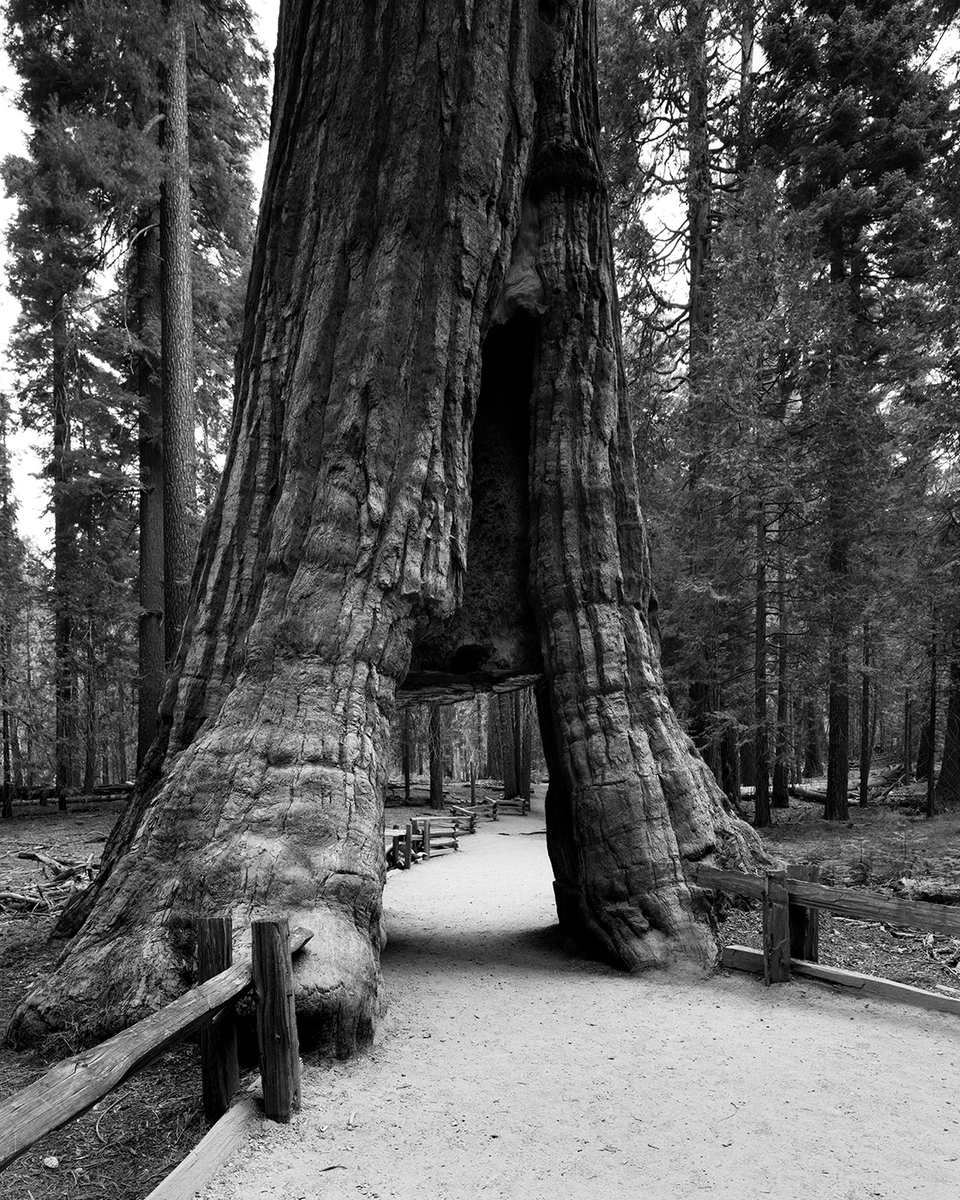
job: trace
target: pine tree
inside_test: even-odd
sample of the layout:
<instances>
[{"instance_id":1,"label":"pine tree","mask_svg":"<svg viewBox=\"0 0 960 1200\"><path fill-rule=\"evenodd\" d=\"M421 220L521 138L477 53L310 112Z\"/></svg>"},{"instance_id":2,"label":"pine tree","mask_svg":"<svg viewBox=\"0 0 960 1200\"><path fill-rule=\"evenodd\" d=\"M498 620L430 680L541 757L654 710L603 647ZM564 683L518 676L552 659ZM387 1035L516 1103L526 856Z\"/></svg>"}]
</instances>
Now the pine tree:
<instances>
[{"instance_id":1,"label":"pine tree","mask_svg":"<svg viewBox=\"0 0 960 1200\"><path fill-rule=\"evenodd\" d=\"M90 731L96 706L77 678L97 680L88 639L78 647L84 619L76 566L80 553L107 554L132 566L134 560L83 531L85 471L99 472L101 440L85 468L75 440L86 419L78 408L103 398L126 429L140 404L141 546L140 757L154 735L165 661L155 642L162 629L163 604L154 584L164 576L156 551L156 531L162 527L159 389L164 375L160 351L158 208L163 165L158 70L167 43L164 14L152 5L59 3L11 5L12 55L22 80L21 104L34 128L31 159L7 163L7 178L20 203L14 278L25 306L17 354L29 384L22 395L28 419L45 421L52 403L54 443L57 629L62 787L78 783L78 767L69 759L77 737L80 702ZM198 391L204 436L207 497L223 434L222 408L229 396L252 219L246 154L262 120L262 56L253 41L247 4L198 0L180 14L192 24L186 73L195 81L185 113L197 162L192 203L198 218L186 254L204 268L192 312L198 317L202 385ZM183 560L172 576L184 581L192 565L192 538L173 538ZM48 362L51 384L47 400L36 388ZM129 457L121 468L131 483L137 469ZM110 493L122 508L129 491L113 489ZM195 442L192 417L184 443L191 451ZM126 295L121 309L108 301L116 291ZM127 514L108 526L120 537ZM173 338L175 348L193 338Z\"/></svg>"},{"instance_id":2,"label":"pine tree","mask_svg":"<svg viewBox=\"0 0 960 1200\"><path fill-rule=\"evenodd\" d=\"M833 293L833 318L820 343L827 380L820 417L829 438L822 445L828 645L829 715L827 818L846 818L849 745L850 657L854 629L864 608L856 578L873 485L880 472L876 383L882 336L881 302L885 280L913 269L905 234L916 248L914 187L942 142L946 109L942 87L921 64L936 35L929 6L910 0L812 0L800 5L781 3L771 8L762 35L770 69L764 137L768 159L786 169L790 202L814 215L822 261Z\"/></svg>"}]
</instances>

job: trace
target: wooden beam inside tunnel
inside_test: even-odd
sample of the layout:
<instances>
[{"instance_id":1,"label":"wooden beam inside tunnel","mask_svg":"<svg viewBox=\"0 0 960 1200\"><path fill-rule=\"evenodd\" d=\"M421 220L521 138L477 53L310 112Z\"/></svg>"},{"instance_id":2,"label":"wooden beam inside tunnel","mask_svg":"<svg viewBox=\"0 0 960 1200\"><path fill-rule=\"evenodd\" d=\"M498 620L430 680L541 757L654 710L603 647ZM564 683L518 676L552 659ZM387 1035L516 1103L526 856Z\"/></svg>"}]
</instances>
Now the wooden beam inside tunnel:
<instances>
[{"instance_id":1,"label":"wooden beam inside tunnel","mask_svg":"<svg viewBox=\"0 0 960 1200\"><path fill-rule=\"evenodd\" d=\"M470 699L478 695L489 693L503 693L520 690L535 685L542 677L538 674L520 674L516 675L480 672L463 674L435 671L422 671L408 674L398 689L396 696L397 705L401 708L411 704L432 703L450 704Z\"/></svg>"}]
</instances>

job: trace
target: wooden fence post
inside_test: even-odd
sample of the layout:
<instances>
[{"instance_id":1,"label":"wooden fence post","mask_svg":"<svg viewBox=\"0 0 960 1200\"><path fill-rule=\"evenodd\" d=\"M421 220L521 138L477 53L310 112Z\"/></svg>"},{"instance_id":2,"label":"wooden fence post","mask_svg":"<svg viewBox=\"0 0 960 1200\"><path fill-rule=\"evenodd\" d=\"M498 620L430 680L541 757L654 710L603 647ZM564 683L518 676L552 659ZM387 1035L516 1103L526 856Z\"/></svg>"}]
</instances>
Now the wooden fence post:
<instances>
[{"instance_id":1,"label":"wooden fence post","mask_svg":"<svg viewBox=\"0 0 960 1200\"><path fill-rule=\"evenodd\" d=\"M231 1002L204 1024L200 1031L201 1070L204 1113L208 1122L215 1123L228 1111L232 1097L239 1086L235 1005ZM233 965L232 918L227 917L201 918L196 921L198 982L202 984Z\"/></svg>"},{"instance_id":2,"label":"wooden fence post","mask_svg":"<svg viewBox=\"0 0 960 1200\"><path fill-rule=\"evenodd\" d=\"M413 830L412 823L408 822L406 826L404 846L404 869L411 869L413 858Z\"/></svg>"},{"instance_id":3,"label":"wooden fence post","mask_svg":"<svg viewBox=\"0 0 960 1200\"><path fill-rule=\"evenodd\" d=\"M819 928L819 911L803 905L789 902L790 957L810 962L818 962ZM816 883L819 879L820 871L819 865L806 863L789 865L786 872L788 878Z\"/></svg>"},{"instance_id":4,"label":"wooden fence post","mask_svg":"<svg viewBox=\"0 0 960 1200\"><path fill-rule=\"evenodd\" d=\"M299 1110L301 1086L298 1039L294 999L293 971L290 950L288 921L284 920L255 920L251 926L253 975L257 996L257 1028L265 1117L280 1122L289 1122L292 1113Z\"/></svg>"},{"instance_id":5,"label":"wooden fence post","mask_svg":"<svg viewBox=\"0 0 960 1200\"><path fill-rule=\"evenodd\" d=\"M782 871L767 871L765 875L762 910L763 920L763 941L764 981L767 986L774 982L788 981L790 977L790 932L788 894L786 888L786 873Z\"/></svg>"}]
</instances>

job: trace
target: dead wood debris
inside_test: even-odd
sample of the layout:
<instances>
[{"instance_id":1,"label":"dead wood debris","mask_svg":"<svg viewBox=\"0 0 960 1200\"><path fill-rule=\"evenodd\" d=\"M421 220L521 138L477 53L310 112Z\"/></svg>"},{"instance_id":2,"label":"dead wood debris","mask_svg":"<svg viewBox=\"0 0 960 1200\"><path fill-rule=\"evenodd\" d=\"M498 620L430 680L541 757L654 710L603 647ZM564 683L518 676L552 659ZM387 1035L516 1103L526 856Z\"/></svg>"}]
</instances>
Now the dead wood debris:
<instances>
[{"instance_id":1,"label":"dead wood debris","mask_svg":"<svg viewBox=\"0 0 960 1200\"><path fill-rule=\"evenodd\" d=\"M17 891L0 889L0 913L11 914L33 913L42 910L50 912L55 910L75 891L85 889L95 876L100 863L92 855L84 860L58 859L39 850L20 852L17 858L36 861L40 866L41 879Z\"/></svg>"}]
</instances>

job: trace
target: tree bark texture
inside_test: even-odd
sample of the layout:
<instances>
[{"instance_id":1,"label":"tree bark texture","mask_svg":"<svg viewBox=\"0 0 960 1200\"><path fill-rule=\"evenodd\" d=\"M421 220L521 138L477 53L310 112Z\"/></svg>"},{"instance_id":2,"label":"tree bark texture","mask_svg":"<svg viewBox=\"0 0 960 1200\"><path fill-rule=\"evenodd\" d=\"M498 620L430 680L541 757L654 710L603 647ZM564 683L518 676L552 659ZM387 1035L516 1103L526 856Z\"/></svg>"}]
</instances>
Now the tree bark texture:
<instances>
[{"instance_id":1,"label":"tree bark texture","mask_svg":"<svg viewBox=\"0 0 960 1200\"><path fill-rule=\"evenodd\" d=\"M768 690L767 685L767 546L765 505L761 502L756 522L756 560L754 654L754 710L755 730L753 742L754 756L754 825L759 828L771 825L769 754L769 729L767 711Z\"/></svg>"},{"instance_id":2,"label":"tree bark texture","mask_svg":"<svg viewBox=\"0 0 960 1200\"><path fill-rule=\"evenodd\" d=\"M0 817L11 818L13 814L12 803L13 790L12 773L12 733L9 705L9 672L10 624L5 613L0 615L0 727L0 740L2 740L2 784L0 784Z\"/></svg>"},{"instance_id":3,"label":"tree bark texture","mask_svg":"<svg viewBox=\"0 0 960 1200\"><path fill-rule=\"evenodd\" d=\"M440 705L435 704L430 707L429 724L429 788L431 809L441 809L443 805L443 796L445 723Z\"/></svg>"},{"instance_id":4,"label":"tree bark texture","mask_svg":"<svg viewBox=\"0 0 960 1200\"><path fill-rule=\"evenodd\" d=\"M790 703L788 664L788 612L786 600L787 587L783 538L784 532L781 526L777 532L778 627L777 640L777 695L775 751L771 804L773 808L789 808L790 760L790 746L789 725Z\"/></svg>"},{"instance_id":5,"label":"tree bark texture","mask_svg":"<svg viewBox=\"0 0 960 1200\"><path fill-rule=\"evenodd\" d=\"M382 802L396 694L412 663L462 680L466 692L539 675L538 700L550 773L546 821L560 923L590 951L630 970L686 959L709 968L718 952L706 893L686 885L687 862L746 863L763 856L754 834L736 818L666 702L649 614L652 594L623 379L606 198L598 161L594 5L570 0L346 0L338 5L287 0L281 11L271 146L239 368L237 409L222 485L204 536L188 624L162 710L163 731L140 776L137 795L107 848L92 910L60 967L21 1005L11 1027L15 1040L69 1021L90 1037L179 992L189 977L193 918L231 912L241 940L256 916L279 913L317 933L297 965L298 1008L307 1038L328 1053L348 1054L368 1038L381 1001ZM496 450L520 516L498 527L471 486ZM468 556L475 520L503 545ZM496 447L497 426L510 433L510 445Z\"/></svg>"},{"instance_id":6,"label":"tree bark texture","mask_svg":"<svg viewBox=\"0 0 960 1200\"><path fill-rule=\"evenodd\" d=\"M935 761L937 725L938 675L937 641L935 615L931 616L931 639L929 647L930 670L928 696L928 711L925 772L927 782L925 812L926 818L932 818L936 812Z\"/></svg>"},{"instance_id":7,"label":"tree bark texture","mask_svg":"<svg viewBox=\"0 0 960 1200\"><path fill-rule=\"evenodd\" d=\"M802 778L810 778L823 774L822 737L822 728L817 701L810 695L804 699L802 705L803 729L803 753Z\"/></svg>"},{"instance_id":8,"label":"tree bark texture","mask_svg":"<svg viewBox=\"0 0 960 1200\"><path fill-rule=\"evenodd\" d=\"M913 777L913 699L910 693L909 689L905 689L904 704L903 743L903 758L904 778L905 782L910 782Z\"/></svg>"},{"instance_id":9,"label":"tree bark texture","mask_svg":"<svg viewBox=\"0 0 960 1200\"><path fill-rule=\"evenodd\" d=\"M516 730L513 719L514 707L514 694L500 694L497 699L497 738L500 751L500 769L505 799L515 797L518 793L516 742Z\"/></svg>"},{"instance_id":10,"label":"tree bark texture","mask_svg":"<svg viewBox=\"0 0 960 1200\"><path fill-rule=\"evenodd\" d=\"M140 485L139 522L138 726L137 765L141 766L158 731L158 715L165 677L163 561L164 557L163 476L163 403L158 350L161 324L160 306L160 258L158 213L146 210L138 224L131 249L131 297L139 344L132 382L140 403L139 428L139 463Z\"/></svg>"},{"instance_id":11,"label":"tree bark texture","mask_svg":"<svg viewBox=\"0 0 960 1200\"><path fill-rule=\"evenodd\" d=\"M957 655L960 650L960 631L954 630L949 668L943 752L937 783L937 797L939 801L952 802L960 799L960 660Z\"/></svg>"},{"instance_id":12,"label":"tree bark texture","mask_svg":"<svg viewBox=\"0 0 960 1200\"><path fill-rule=\"evenodd\" d=\"M191 579L197 547L195 412L195 377L193 335L191 211L186 47L188 6L186 0L167 0L168 52L161 75L164 112L161 133L164 167L160 209L162 301L162 419L163 451L164 641L168 664L174 659L188 610Z\"/></svg>"},{"instance_id":13,"label":"tree bark texture","mask_svg":"<svg viewBox=\"0 0 960 1200\"><path fill-rule=\"evenodd\" d=\"M860 750L859 777L859 803L862 808L869 803L869 781L872 757L874 725L871 715L871 692L870 683L871 649L870 639L871 634L869 621L865 620L863 628L863 669L861 673Z\"/></svg>"},{"instance_id":14,"label":"tree bark texture","mask_svg":"<svg viewBox=\"0 0 960 1200\"><path fill-rule=\"evenodd\" d=\"M832 347L830 357L829 403L828 418L833 436L833 452L827 465L825 491L826 529L828 545L826 558L828 601L828 712L827 795L824 814L826 820L848 820L849 755L850 657L853 598L850 576L853 538L856 527L854 512L855 467L860 451L854 410L858 400L845 374L843 356L838 347ZM839 289L845 285L847 270L843 232L838 224L831 232L830 279L833 288Z\"/></svg>"},{"instance_id":15,"label":"tree bark texture","mask_svg":"<svg viewBox=\"0 0 960 1200\"><path fill-rule=\"evenodd\" d=\"M77 739L77 668L75 656L76 624L73 599L78 582L75 508L70 493L69 331L65 295L53 299L51 323L51 371L53 415L53 458L54 574L53 587L55 706L56 741L55 750L55 780L61 808L65 807L64 794L79 783L75 748Z\"/></svg>"}]
</instances>

